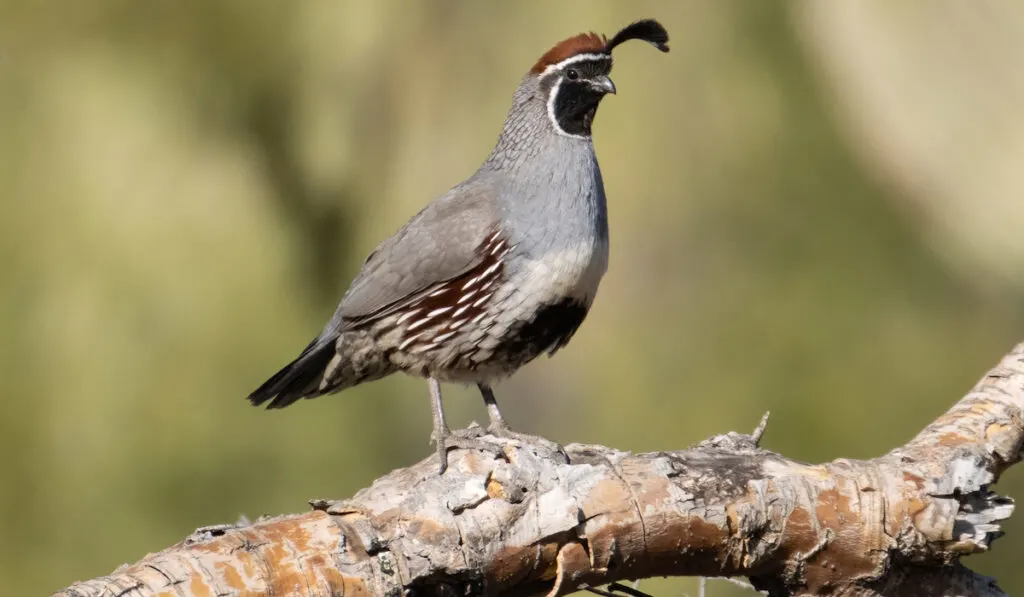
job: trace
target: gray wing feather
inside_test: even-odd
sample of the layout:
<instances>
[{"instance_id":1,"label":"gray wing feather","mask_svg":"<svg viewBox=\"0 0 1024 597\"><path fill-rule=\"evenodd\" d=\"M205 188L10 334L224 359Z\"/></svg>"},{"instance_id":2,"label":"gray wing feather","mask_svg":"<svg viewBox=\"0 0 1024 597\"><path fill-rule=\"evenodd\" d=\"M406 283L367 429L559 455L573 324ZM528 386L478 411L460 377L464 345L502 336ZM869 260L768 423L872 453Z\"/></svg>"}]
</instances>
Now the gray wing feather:
<instances>
[{"instance_id":1,"label":"gray wing feather","mask_svg":"<svg viewBox=\"0 0 1024 597\"><path fill-rule=\"evenodd\" d=\"M330 333L386 315L436 284L459 276L477 265L482 259L477 250L499 221L493 186L468 180L429 204L394 235L381 243L369 256L324 331Z\"/></svg>"}]
</instances>

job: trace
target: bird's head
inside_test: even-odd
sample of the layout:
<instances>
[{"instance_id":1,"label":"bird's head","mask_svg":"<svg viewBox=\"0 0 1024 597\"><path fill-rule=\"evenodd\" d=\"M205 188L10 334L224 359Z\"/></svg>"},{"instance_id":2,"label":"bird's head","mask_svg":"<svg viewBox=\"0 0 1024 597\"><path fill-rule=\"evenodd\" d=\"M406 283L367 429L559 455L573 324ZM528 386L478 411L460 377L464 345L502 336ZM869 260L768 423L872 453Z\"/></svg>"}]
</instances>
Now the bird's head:
<instances>
[{"instance_id":1,"label":"bird's head","mask_svg":"<svg viewBox=\"0 0 1024 597\"><path fill-rule=\"evenodd\" d=\"M668 52L668 34L664 27L654 19L646 19L628 25L610 39L596 33L583 33L562 41L545 53L532 68L528 76L534 78L547 107L547 114L556 132L566 135L580 137L589 137L594 116L601 99L607 94L616 92L615 86L609 76L612 66L612 50L623 42L633 39L647 41L663 52Z\"/></svg>"}]
</instances>

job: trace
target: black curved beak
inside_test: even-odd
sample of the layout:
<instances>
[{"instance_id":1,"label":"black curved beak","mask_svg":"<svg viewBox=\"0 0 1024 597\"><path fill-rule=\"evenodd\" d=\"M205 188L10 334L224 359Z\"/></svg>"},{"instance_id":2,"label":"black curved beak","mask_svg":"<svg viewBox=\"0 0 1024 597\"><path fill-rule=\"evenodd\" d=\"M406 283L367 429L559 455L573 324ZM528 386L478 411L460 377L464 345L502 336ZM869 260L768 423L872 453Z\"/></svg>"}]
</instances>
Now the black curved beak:
<instances>
[{"instance_id":1,"label":"black curved beak","mask_svg":"<svg viewBox=\"0 0 1024 597\"><path fill-rule=\"evenodd\" d=\"M607 76L600 76L590 80L590 85L593 90L605 94L616 94L616 88L612 80Z\"/></svg>"}]
</instances>

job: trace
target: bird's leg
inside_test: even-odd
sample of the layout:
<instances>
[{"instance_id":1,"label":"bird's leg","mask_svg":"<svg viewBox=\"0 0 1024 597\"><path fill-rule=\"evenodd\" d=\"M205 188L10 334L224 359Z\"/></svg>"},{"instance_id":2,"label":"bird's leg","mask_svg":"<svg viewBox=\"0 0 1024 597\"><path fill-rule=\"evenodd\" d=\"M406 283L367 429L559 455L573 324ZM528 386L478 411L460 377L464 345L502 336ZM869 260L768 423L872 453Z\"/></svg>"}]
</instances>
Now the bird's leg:
<instances>
[{"instance_id":1,"label":"bird's leg","mask_svg":"<svg viewBox=\"0 0 1024 597\"><path fill-rule=\"evenodd\" d=\"M447 425L445 419L439 382L432 377L428 379L428 385L431 398L431 408L433 420L433 424L432 439L435 443L440 463L440 473L443 473L447 467L447 460L446 439L450 434L450 430Z\"/></svg>"},{"instance_id":2,"label":"bird's leg","mask_svg":"<svg viewBox=\"0 0 1024 597\"><path fill-rule=\"evenodd\" d=\"M500 437L502 433L506 433L511 432L511 430L501 413L492 390L489 385L478 383L478 388L481 393L487 409L490 422L488 430L493 434Z\"/></svg>"},{"instance_id":3,"label":"bird's leg","mask_svg":"<svg viewBox=\"0 0 1024 597\"><path fill-rule=\"evenodd\" d=\"M452 449L480 450L504 457L504 452L500 446L479 439L479 432L474 437L472 429L453 433L449 428L445 420L439 380L429 377L428 383L431 399L431 407L433 418L433 427L432 438L435 443L440 465L439 474L444 474L448 466L447 452Z\"/></svg>"},{"instance_id":4,"label":"bird's leg","mask_svg":"<svg viewBox=\"0 0 1024 597\"><path fill-rule=\"evenodd\" d=\"M557 443L542 437L513 431L502 416L492 389L486 383L478 383L477 385L485 403L490 421L487 431L493 435L500 438L518 440L525 443L542 444L555 453L561 454L568 462L568 456L562 446Z\"/></svg>"}]
</instances>

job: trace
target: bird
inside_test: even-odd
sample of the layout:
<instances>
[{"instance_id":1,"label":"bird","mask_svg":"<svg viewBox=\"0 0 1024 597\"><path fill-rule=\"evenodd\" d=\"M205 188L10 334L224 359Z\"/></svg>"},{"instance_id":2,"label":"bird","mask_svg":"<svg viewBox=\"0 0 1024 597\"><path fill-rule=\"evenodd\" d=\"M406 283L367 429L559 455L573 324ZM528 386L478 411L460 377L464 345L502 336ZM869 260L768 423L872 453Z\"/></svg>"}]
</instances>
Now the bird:
<instances>
[{"instance_id":1,"label":"bird","mask_svg":"<svg viewBox=\"0 0 1024 597\"><path fill-rule=\"evenodd\" d=\"M426 205L392 236L383 241L369 254L325 327L297 357L247 396L251 404L277 410L301 399L319 397L400 372L427 379L433 420L432 436L443 475L449 449L480 447L475 437L451 431L444 418L440 382L476 385L488 410L488 433L503 438L534 437L512 431L500 411L491 386L544 353L553 355L570 341L588 313L608 264L609 236L605 190L591 135L595 113L602 99L617 90L610 76L613 48L635 38L668 53L668 31L655 19L644 19L629 24L610 38L590 31L567 38L545 52L520 81L494 149L475 173Z\"/></svg>"}]
</instances>

